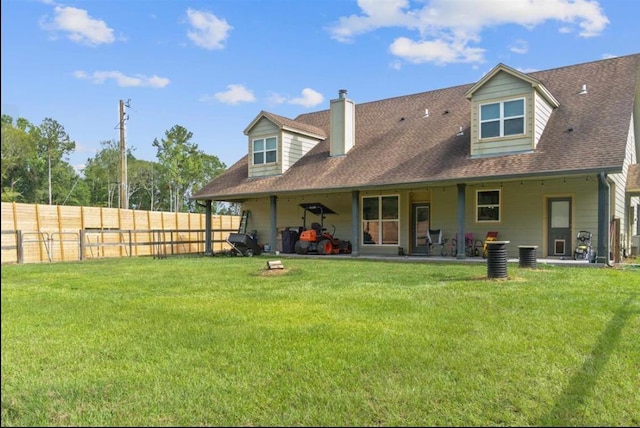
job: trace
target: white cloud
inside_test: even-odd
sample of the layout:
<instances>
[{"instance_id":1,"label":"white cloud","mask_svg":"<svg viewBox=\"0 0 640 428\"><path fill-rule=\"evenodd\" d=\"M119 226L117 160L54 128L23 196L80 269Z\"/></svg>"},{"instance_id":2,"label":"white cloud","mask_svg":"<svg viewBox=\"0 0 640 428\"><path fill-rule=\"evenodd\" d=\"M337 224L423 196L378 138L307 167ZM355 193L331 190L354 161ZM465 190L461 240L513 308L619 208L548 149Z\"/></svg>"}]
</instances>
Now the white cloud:
<instances>
[{"instance_id":1,"label":"white cloud","mask_svg":"<svg viewBox=\"0 0 640 428\"><path fill-rule=\"evenodd\" d=\"M454 44L441 40L416 42L404 37L396 39L390 47L390 51L395 55L413 63L419 63L432 62L441 65L448 63L462 63L481 62L483 58L484 49L467 47L465 44Z\"/></svg>"},{"instance_id":2,"label":"white cloud","mask_svg":"<svg viewBox=\"0 0 640 428\"><path fill-rule=\"evenodd\" d=\"M219 92L214 95L215 99L222 103L234 105L238 104L242 102L255 102L255 97L253 93L242 85L238 84L230 84L226 86L229 89L225 92Z\"/></svg>"},{"instance_id":3,"label":"white cloud","mask_svg":"<svg viewBox=\"0 0 640 428\"><path fill-rule=\"evenodd\" d=\"M358 5L363 12L364 16L353 15L339 18L339 22L328 29L333 38L341 42L350 42L355 36L375 30L379 28L397 26L402 27L413 28L418 22L412 23L416 19L402 10L408 7L408 0L359 0Z\"/></svg>"},{"instance_id":4,"label":"white cloud","mask_svg":"<svg viewBox=\"0 0 640 428\"><path fill-rule=\"evenodd\" d=\"M163 78L155 75L149 77L141 75L128 76L118 71L96 71L90 74L81 70L73 72L75 78L83 80L89 80L93 83L98 84L102 84L109 80L113 80L121 87L145 87L162 88L168 85L171 81L167 78Z\"/></svg>"},{"instance_id":5,"label":"white cloud","mask_svg":"<svg viewBox=\"0 0 640 428\"><path fill-rule=\"evenodd\" d=\"M114 42L113 28L112 30L104 21L91 18L88 14L86 10L72 7L64 7L56 6L54 9L55 16L52 21L47 22L46 18L40 19L40 26L45 30L54 32L59 31L67 33L67 37L71 40L75 42L91 46L95 46L101 44L109 44Z\"/></svg>"},{"instance_id":6,"label":"white cloud","mask_svg":"<svg viewBox=\"0 0 640 428\"><path fill-rule=\"evenodd\" d=\"M558 33L577 32L582 37L591 37L599 35L610 22L596 0L489 0L481 1L459 0L431 0L421 8L411 8L408 0L359 0L358 4L363 14L341 17L336 24L328 29L332 37L341 42L349 42L359 35L374 31L381 28L398 27L417 32L415 40L404 37L396 39L390 47L392 53L411 62L431 62L443 64L450 62L482 62L484 49L470 46L480 42L480 34L485 29L504 25L515 24L530 29L552 20L559 24Z\"/></svg>"},{"instance_id":7,"label":"white cloud","mask_svg":"<svg viewBox=\"0 0 640 428\"><path fill-rule=\"evenodd\" d=\"M519 54L526 54L528 51L528 43L524 40L518 39L520 40L517 40L509 46L509 49L513 52Z\"/></svg>"},{"instance_id":8,"label":"white cloud","mask_svg":"<svg viewBox=\"0 0 640 428\"><path fill-rule=\"evenodd\" d=\"M224 42L228 37L229 33L233 28L224 19L220 19L210 13L191 9L187 9L187 15L188 21L192 28L187 32L187 36L198 46L209 50L220 49L224 48Z\"/></svg>"},{"instance_id":9,"label":"white cloud","mask_svg":"<svg viewBox=\"0 0 640 428\"><path fill-rule=\"evenodd\" d=\"M539 71L539 69L535 68L528 67L528 68L517 67L516 69L521 72L525 74L527 74Z\"/></svg>"},{"instance_id":10,"label":"white cloud","mask_svg":"<svg viewBox=\"0 0 640 428\"><path fill-rule=\"evenodd\" d=\"M286 97L283 96L277 93L271 93L267 98L267 103L270 105L277 105L285 103L287 101Z\"/></svg>"},{"instance_id":11,"label":"white cloud","mask_svg":"<svg viewBox=\"0 0 640 428\"><path fill-rule=\"evenodd\" d=\"M226 104L235 105L244 102L253 102L257 100L252 91L240 84L229 84L227 87L228 91L215 93L213 96L202 96L199 101L207 102L213 99ZM269 105L279 105L285 103L299 105L305 107L312 107L321 104L324 100L323 95L314 90L309 88L304 88L301 93L301 97L288 98L278 93L272 92L266 97L265 102Z\"/></svg>"},{"instance_id":12,"label":"white cloud","mask_svg":"<svg viewBox=\"0 0 640 428\"><path fill-rule=\"evenodd\" d=\"M294 98L288 101L288 103L298 105L305 107L313 107L318 105L322 103L324 99L323 95L316 91L310 88L304 88L302 91L302 97Z\"/></svg>"}]
</instances>

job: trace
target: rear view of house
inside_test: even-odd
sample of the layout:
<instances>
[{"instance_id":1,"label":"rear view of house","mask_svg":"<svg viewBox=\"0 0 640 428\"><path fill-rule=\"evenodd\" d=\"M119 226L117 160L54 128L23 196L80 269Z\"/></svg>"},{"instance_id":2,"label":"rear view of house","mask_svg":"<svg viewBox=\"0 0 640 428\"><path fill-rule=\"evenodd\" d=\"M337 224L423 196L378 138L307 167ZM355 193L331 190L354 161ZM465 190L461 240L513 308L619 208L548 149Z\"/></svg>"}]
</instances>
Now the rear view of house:
<instances>
[{"instance_id":1,"label":"rear view of house","mask_svg":"<svg viewBox=\"0 0 640 428\"><path fill-rule=\"evenodd\" d=\"M205 203L210 211L212 200L242 203L243 209L251 211L251 229L257 230L260 242L279 250L281 230L301 227L302 203L320 202L338 213L330 219L336 235L351 241L352 256L365 255L427 254L429 250L428 229L439 229L447 242L458 236L472 236L474 240L483 240L489 232L497 232L500 239L509 240L508 256L517 257L519 245L538 246L538 257L572 258L579 230L591 231L598 262L604 263L634 250L634 236L639 234L640 172L638 164L640 125L640 54L625 56L526 74L500 63L476 83L359 104L348 97L348 91L341 88L327 109L289 119L263 110L244 130L247 140L247 155L191 197ZM455 254L459 259L472 255L465 248L465 240L458 239Z\"/></svg>"}]
</instances>

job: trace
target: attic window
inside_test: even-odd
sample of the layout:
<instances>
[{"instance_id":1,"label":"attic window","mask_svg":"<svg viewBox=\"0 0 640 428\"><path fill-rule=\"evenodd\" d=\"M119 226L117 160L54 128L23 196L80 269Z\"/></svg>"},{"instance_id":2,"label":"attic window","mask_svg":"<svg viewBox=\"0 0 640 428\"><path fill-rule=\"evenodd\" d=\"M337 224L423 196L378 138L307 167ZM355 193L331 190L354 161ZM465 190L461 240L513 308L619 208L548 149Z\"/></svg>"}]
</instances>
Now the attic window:
<instances>
[{"instance_id":1,"label":"attic window","mask_svg":"<svg viewBox=\"0 0 640 428\"><path fill-rule=\"evenodd\" d=\"M255 139L252 144L253 152L253 164L258 165L270 163L275 163L277 160L277 141L276 137L268 137L270 138Z\"/></svg>"},{"instance_id":2,"label":"attic window","mask_svg":"<svg viewBox=\"0 0 640 428\"><path fill-rule=\"evenodd\" d=\"M524 134L524 121L525 117L524 106L524 98L480 105L480 139Z\"/></svg>"}]
</instances>

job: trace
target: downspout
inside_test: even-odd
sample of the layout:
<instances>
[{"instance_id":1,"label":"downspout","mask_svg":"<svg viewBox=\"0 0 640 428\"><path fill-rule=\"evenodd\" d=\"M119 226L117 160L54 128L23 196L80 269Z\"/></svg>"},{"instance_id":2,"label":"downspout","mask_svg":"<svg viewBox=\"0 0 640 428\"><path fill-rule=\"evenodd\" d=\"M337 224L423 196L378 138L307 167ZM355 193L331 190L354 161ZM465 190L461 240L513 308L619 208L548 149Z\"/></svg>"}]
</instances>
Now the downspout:
<instances>
[{"instance_id":1,"label":"downspout","mask_svg":"<svg viewBox=\"0 0 640 428\"><path fill-rule=\"evenodd\" d=\"M609 253L610 255L610 241L609 232L610 210L610 186L607 180L605 171L598 174L599 179L598 192L598 234L597 261L604 263L606 266L611 267Z\"/></svg>"}]
</instances>

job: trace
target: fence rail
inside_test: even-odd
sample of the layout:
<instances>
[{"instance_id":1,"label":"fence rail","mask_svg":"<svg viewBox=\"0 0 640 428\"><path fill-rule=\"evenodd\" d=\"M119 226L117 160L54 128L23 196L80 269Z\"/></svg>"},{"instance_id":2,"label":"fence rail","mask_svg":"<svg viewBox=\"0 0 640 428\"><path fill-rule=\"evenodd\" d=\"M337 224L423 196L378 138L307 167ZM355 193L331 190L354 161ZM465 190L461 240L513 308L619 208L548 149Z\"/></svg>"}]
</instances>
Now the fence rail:
<instances>
[{"instance_id":1,"label":"fence rail","mask_svg":"<svg viewBox=\"0 0 640 428\"><path fill-rule=\"evenodd\" d=\"M2 202L2 264L15 263L33 263L84 260L89 258L146 256L165 257L169 255L201 253L205 251L206 215L199 213L174 213L95 207L74 207ZM230 232L238 232L242 216L224 215L213 215L211 219L211 250L215 253L229 250L230 246L226 240Z\"/></svg>"},{"instance_id":2,"label":"fence rail","mask_svg":"<svg viewBox=\"0 0 640 428\"><path fill-rule=\"evenodd\" d=\"M179 230L81 230L77 233L24 233L20 231L2 231L2 264L16 264L43 262L82 260L115 257L151 256L155 258L164 258L171 255L204 254L206 245L206 230L177 229ZM232 249L227 240L229 234L237 231L237 229L219 229L211 231L213 252L224 252ZM141 235L148 236L146 240L139 240Z\"/></svg>"}]
</instances>

